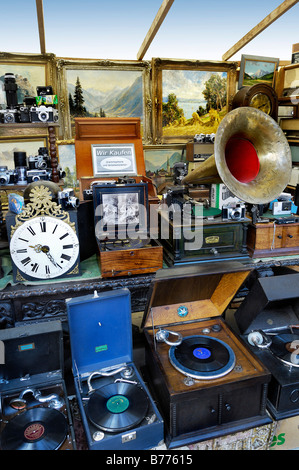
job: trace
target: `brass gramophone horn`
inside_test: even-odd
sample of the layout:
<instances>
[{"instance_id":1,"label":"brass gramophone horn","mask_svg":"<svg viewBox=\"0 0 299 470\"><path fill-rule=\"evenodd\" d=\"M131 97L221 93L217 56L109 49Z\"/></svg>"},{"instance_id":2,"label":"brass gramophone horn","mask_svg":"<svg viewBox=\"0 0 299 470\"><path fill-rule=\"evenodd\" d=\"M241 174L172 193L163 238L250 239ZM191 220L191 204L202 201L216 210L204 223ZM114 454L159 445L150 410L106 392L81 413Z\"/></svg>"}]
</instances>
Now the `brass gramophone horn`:
<instances>
[{"instance_id":1,"label":"brass gramophone horn","mask_svg":"<svg viewBox=\"0 0 299 470\"><path fill-rule=\"evenodd\" d=\"M192 171L182 180L182 184L199 183L199 184L220 182L224 183L232 193L243 201L253 204L263 204L271 201L278 197L290 181L292 166L292 158L288 142L277 122L260 110L249 107L241 107L231 111L223 118L216 132L214 147L214 154Z\"/></svg>"}]
</instances>

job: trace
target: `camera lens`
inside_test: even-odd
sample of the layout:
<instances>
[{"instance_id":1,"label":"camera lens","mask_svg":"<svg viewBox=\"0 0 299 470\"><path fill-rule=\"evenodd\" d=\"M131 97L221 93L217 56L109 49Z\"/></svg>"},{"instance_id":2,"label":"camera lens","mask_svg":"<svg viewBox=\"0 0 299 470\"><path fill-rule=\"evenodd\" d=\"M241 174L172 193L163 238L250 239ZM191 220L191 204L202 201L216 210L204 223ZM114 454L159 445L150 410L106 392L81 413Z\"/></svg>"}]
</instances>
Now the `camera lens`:
<instances>
[{"instance_id":1,"label":"camera lens","mask_svg":"<svg viewBox=\"0 0 299 470\"><path fill-rule=\"evenodd\" d=\"M14 152L14 163L16 168L19 167L26 167L26 152L21 152L22 151L18 152Z\"/></svg>"},{"instance_id":2,"label":"camera lens","mask_svg":"<svg viewBox=\"0 0 299 470\"><path fill-rule=\"evenodd\" d=\"M49 119L49 115L48 113L43 111L44 112L40 112L38 115L39 120L40 118L40 121L45 122Z\"/></svg>"}]
</instances>

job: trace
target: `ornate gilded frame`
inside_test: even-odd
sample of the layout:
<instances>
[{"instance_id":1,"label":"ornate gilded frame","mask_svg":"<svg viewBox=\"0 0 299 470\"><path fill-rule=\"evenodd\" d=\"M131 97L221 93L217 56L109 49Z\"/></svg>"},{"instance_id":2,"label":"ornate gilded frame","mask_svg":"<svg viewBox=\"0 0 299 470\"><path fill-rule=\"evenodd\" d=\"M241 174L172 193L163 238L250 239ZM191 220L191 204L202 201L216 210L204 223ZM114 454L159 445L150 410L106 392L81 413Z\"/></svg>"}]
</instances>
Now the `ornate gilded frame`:
<instances>
[{"instance_id":1,"label":"ornate gilded frame","mask_svg":"<svg viewBox=\"0 0 299 470\"><path fill-rule=\"evenodd\" d=\"M52 53L44 54L19 54L4 52L0 52L0 65L7 64L8 66L8 72L13 72L10 67L14 65L35 66L39 65L45 67L45 78L46 82L44 85L52 85L54 91L56 92L57 88L56 60L56 56ZM40 85L43 85L42 82Z\"/></svg>"},{"instance_id":2,"label":"ornate gilded frame","mask_svg":"<svg viewBox=\"0 0 299 470\"><path fill-rule=\"evenodd\" d=\"M152 114L153 120L152 124L153 134L153 144L174 143L185 143L193 139L194 135L182 136L178 135L174 136L163 136L162 125L162 74L163 70L192 70L218 72L227 72L227 102L228 110L231 110L232 99L236 92L237 75L238 62L216 61L184 60L153 58L152 61L152 91L153 109Z\"/></svg>"},{"instance_id":3,"label":"ornate gilded frame","mask_svg":"<svg viewBox=\"0 0 299 470\"><path fill-rule=\"evenodd\" d=\"M58 84L59 107L60 113L60 127L61 139L69 139L73 138L71 130L71 125L68 96L67 83L67 70L101 70L130 71L142 71L143 87L143 109L144 115L143 138L144 143L152 143L152 133L151 124L152 120L151 115L152 109L151 88L150 81L151 69L150 62L144 61L129 61L107 60L70 60L61 58L57 60L57 76L59 77Z\"/></svg>"}]
</instances>

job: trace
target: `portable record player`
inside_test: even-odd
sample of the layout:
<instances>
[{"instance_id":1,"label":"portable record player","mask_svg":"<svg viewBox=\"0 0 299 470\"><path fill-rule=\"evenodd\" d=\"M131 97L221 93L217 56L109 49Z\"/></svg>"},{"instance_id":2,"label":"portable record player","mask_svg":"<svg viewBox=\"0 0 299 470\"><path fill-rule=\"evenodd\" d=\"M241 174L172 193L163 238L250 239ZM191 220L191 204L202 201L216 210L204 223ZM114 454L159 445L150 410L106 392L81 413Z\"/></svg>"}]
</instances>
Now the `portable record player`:
<instances>
[{"instance_id":1,"label":"portable record player","mask_svg":"<svg viewBox=\"0 0 299 470\"><path fill-rule=\"evenodd\" d=\"M272 422L266 412L266 395L270 374L245 344L231 329L221 316L249 274L251 269L235 261L172 268L158 271L152 285L152 291L143 321L146 346L145 358L146 368L153 393L157 398L164 421L166 445L171 448L212 438Z\"/></svg>"},{"instance_id":2,"label":"portable record player","mask_svg":"<svg viewBox=\"0 0 299 470\"><path fill-rule=\"evenodd\" d=\"M257 279L246 297L236 312L235 317L238 326L243 338L271 373L271 379L268 389L268 400L267 407L272 416L277 420L293 416L299 414L299 293L298 289L299 273L285 268L274 272L274 276Z\"/></svg>"},{"instance_id":3,"label":"portable record player","mask_svg":"<svg viewBox=\"0 0 299 470\"><path fill-rule=\"evenodd\" d=\"M61 324L58 320L50 322L26 325L0 331L0 339L3 343L5 353L4 364L0 364L0 409L1 413L0 432L0 446L2 450L72 450L76 448L73 427L63 375L63 341Z\"/></svg>"},{"instance_id":4,"label":"portable record player","mask_svg":"<svg viewBox=\"0 0 299 470\"><path fill-rule=\"evenodd\" d=\"M90 450L136 450L153 448L163 441L163 420L143 381L139 372L133 361L130 292L127 288L97 294L74 298L67 301L67 305L72 357L72 365L77 398L88 445Z\"/></svg>"}]
</instances>

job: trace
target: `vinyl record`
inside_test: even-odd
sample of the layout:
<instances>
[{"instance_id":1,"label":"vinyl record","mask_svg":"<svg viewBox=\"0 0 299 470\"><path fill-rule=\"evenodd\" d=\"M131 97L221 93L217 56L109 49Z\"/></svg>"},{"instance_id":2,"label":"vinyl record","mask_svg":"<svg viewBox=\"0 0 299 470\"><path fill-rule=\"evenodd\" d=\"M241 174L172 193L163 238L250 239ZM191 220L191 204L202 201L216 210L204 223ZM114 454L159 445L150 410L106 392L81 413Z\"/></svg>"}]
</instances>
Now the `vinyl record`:
<instances>
[{"instance_id":1,"label":"vinyl record","mask_svg":"<svg viewBox=\"0 0 299 470\"><path fill-rule=\"evenodd\" d=\"M222 376L231 371L235 363L235 355L232 349L224 342L213 337L200 335L192 335L194 336L185 337L179 346L170 347L169 354L170 361L175 368L186 375L197 378L214 378Z\"/></svg>"},{"instance_id":2,"label":"vinyl record","mask_svg":"<svg viewBox=\"0 0 299 470\"><path fill-rule=\"evenodd\" d=\"M279 334L272 337L272 343L270 347L271 352L280 360L288 365L293 365L291 366L299 367L299 335L291 334Z\"/></svg>"},{"instance_id":3,"label":"vinyl record","mask_svg":"<svg viewBox=\"0 0 299 470\"><path fill-rule=\"evenodd\" d=\"M55 450L59 448L65 440L67 431L67 422L65 416L60 412L54 409L44 408L41 407L28 410L14 417L5 427L1 435L1 448L4 450Z\"/></svg>"},{"instance_id":4,"label":"vinyl record","mask_svg":"<svg viewBox=\"0 0 299 470\"><path fill-rule=\"evenodd\" d=\"M120 432L131 428L138 425L145 418L148 408L148 397L144 390L136 385L123 382L118 382L103 386L95 391L88 402L87 413L90 420L96 427L102 430L110 432Z\"/></svg>"}]
</instances>

